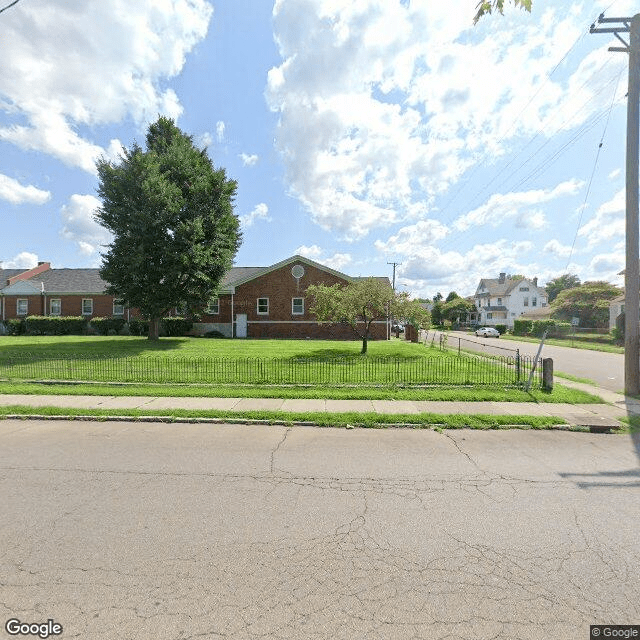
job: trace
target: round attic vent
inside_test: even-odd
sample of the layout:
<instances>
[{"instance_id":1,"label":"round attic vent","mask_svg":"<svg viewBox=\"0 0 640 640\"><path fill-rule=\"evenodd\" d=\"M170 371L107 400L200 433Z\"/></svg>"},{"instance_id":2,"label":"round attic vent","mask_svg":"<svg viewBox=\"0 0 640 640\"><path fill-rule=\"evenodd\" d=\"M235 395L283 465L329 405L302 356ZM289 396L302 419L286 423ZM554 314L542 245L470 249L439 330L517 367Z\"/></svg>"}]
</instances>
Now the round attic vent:
<instances>
[{"instance_id":1,"label":"round attic vent","mask_svg":"<svg viewBox=\"0 0 640 640\"><path fill-rule=\"evenodd\" d=\"M292 267L291 272L294 278L298 279L302 278L305 272L304 267L301 265L297 264Z\"/></svg>"}]
</instances>

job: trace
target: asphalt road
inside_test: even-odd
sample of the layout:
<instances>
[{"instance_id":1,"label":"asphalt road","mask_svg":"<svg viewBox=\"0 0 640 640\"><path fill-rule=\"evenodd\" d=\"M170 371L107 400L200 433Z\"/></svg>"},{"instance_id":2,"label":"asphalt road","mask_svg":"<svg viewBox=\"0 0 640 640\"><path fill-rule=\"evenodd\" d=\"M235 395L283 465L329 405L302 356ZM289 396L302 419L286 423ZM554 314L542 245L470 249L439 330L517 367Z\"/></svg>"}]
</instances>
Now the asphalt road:
<instances>
[{"instance_id":1,"label":"asphalt road","mask_svg":"<svg viewBox=\"0 0 640 640\"><path fill-rule=\"evenodd\" d=\"M624 385L624 358L623 354L618 354L566 347L555 346L544 344L541 356L552 358L554 362L554 371L567 373L582 378L586 378L596 382L597 386L616 392L623 393ZM521 354L535 356L539 345L535 343L520 341L478 337L466 332L457 332L449 332L448 346L457 347L459 339L463 349L471 349L499 355L514 355L515 349L520 349Z\"/></svg>"},{"instance_id":2,"label":"asphalt road","mask_svg":"<svg viewBox=\"0 0 640 640\"><path fill-rule=\"evenodd\" d=\"M0 422L0 480L2 487L0 610L3 621L43 622L50 618L64 628L60 638L172 640L192 638L254 639L520 639L588 640L590 623L640 624L640 484L639 443L629 436L563 432L489 431L347 430L287 427L5 420Z\"/></svg>"}]
</instances>

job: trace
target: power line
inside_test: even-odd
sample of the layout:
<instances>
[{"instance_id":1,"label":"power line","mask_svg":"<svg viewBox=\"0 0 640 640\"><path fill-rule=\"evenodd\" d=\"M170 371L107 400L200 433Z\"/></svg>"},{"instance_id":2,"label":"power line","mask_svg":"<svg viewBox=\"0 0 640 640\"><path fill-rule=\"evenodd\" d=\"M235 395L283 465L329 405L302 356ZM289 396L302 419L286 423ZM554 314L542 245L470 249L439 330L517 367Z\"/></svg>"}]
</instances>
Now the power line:
<instances>
[{"instance_id":1,"label":"power line","mask_svg":"<svg viewBox=\"0 0 640 640\"><path fill-rule=\"evenodd\" d=\"M20 1L18 0L14 0L13 2L1 9L0 8L0 13L4 12L5 11L15 5Z\"/></svg>"},{"instance_id":2,"label":"power line","mask_svg":"<svg viewBox=\"0 0 640 640\"><path fill-rule=\"evenodd\" d=\"M622 71L621 69L618 79L605 124L603 132L597 151L592 172L589 181L585 196L584 204L581 208L578 223L565 270L567 272L577 239L578 234L582 224L583 215L586 208L599 157L607 130L610 118L611 112L613 108L617 92L620 79L622 75Z\"/></svg>"}]
</instances>

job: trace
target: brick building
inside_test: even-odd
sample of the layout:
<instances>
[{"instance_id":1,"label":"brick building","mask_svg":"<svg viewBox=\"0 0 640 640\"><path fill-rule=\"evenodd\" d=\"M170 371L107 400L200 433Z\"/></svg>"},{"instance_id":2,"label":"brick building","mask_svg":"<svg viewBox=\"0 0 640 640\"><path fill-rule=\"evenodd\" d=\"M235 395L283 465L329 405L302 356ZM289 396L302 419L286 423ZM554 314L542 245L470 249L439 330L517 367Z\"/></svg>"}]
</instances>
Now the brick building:
<instances>
[{"instance_id":1,"label":"brick building","mask_svg":"<svg viewBox=\"0 0 640 640\"><path fill-rule=\"evenodd\" d=\"M49 262L40 262L37 267L28 270L20 269L0 269L0 320L18 319L33 315L40 316L67 316L104 317L112 316L129 318L131 311L105 293L107 284L100 277L97 269L52 269Z\"/></svg>"},{"instance_id":2,"label":"brick building","mask_svg":"<svg viewBox=\"0 0 640 640\"><path fill-rule=\"evenodd\" d=\"M194 333L201 334L215 330L228 337L353 339L351 327L317 322L309 310L309 301L304 293L310 284L347 284L355 279L302 256L294 256L268 267L233 267L226 275L221 284L218 298L209 305L199 322L194 327ZM43 262L31 270L10 269L0 270L0 319L4 320L35 315L103 317L111 316L128 318L137 315L135 311L125 307L105 293L107 283L100 278L98 269L52 269L49 263ZM371 339L386 339L388 335L388 322L381 320L372 324Z\"/></svg>"}]
</instances>

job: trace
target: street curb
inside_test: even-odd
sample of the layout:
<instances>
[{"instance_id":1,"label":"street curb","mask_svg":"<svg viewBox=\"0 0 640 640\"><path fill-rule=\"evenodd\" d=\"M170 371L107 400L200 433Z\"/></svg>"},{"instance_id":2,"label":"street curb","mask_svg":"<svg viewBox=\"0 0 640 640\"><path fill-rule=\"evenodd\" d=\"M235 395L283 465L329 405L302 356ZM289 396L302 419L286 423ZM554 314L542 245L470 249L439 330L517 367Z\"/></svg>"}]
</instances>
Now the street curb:
<instances>
[{"instance_id":1,"label":"street curb","mask_svg":"<svg viewBox=\"0 0 640 640\"><path fill-rule=\"evenodd\" d=\"M357 425L335 426L321 425L315 422L306 421L266 420L238 418L197 418L166 416L132 416L54 415L24 414L8 414L0 417L0 420L12 419L17 420L68 421L157 423L172 424L218 424L272 426L290 426L349 429L360 428L432 430L452 429L495 430L519 430L584 432L611 433L611 428L615 432L616 428L612 427L606 431L599 430L595 431L591 428L567 423L552 424L535 428L520 424L509 425L505 424L484 429L465 426L453 426L446 424L433 423L428 425L420 425L416 423L382 423L369 427L362 427Z\"/></svg>"}]
</instances>

